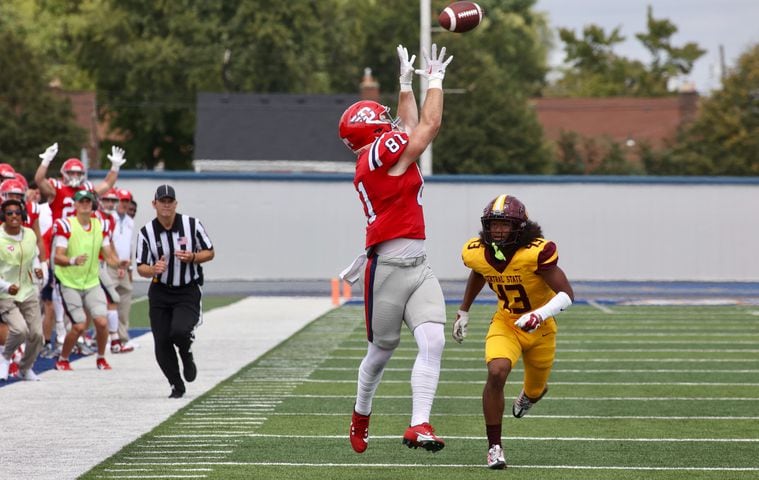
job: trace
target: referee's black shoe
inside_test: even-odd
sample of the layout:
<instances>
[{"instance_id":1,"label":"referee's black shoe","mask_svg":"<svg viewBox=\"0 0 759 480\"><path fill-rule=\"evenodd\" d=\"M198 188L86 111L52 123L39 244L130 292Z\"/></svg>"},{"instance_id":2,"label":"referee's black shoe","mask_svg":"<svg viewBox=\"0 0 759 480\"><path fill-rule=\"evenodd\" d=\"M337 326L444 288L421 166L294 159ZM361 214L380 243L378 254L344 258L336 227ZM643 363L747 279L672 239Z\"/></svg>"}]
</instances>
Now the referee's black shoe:
<instances>
[{"instance_id":1,"label":"referee's black shoe","mask_svg":"<svg viewBox=\"0 0 759 480\"><path fill-rule=\"evenodd\" d=\"M172 386L172 390L168 398L182 398L185 392L185 390L181 390L175 386L173 384Z\"/></svg>"},{"instance_id":2,"label":"referee's black shoe","mask_svg":"<svg viewBox=\"0 0 759 480\"><path fill-rule=\"evenodd\" d=\"M192 382L196 379L197 375L197 369L194 360L192 352L179 352L182 359L184 370L184 377L186 382Z\"/></svg>"}]
</instances>

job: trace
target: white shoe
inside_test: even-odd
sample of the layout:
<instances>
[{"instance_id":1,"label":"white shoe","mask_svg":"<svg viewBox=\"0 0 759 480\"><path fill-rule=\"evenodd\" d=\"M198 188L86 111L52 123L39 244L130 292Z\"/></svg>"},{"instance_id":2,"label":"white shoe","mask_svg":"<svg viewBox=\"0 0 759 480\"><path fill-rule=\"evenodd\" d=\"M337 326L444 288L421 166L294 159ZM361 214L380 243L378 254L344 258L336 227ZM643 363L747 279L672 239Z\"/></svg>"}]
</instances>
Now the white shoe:
<instances>
[{"instance_id":1,"label":"white shoe","mask_svg":"<svg viewBox=\"0 0 759 480\"><path fill-rule=\"evenodd\" d=\"M9 373L10 363L10 361L6 359L3 355L0 355L0 380L7 381Z\"/></svg>"},{"instance_id":2,"label":"white shoe","mask_svg":"<svg viewBox=\"0 0 759 480\"><path fill-rule=\"evenodd\" d=\"M27 381L39 381L41 380L39 376L31 369L30 369L26 371L19 371L18 376L19 379Z\"/></svg>"},{"instance_id":3,"label":"white shoe","mask_svg":"<svg viewBox=\"0 0 759 480\"><path fill-rule=\"evenodd\" d=\"M546 387L539 397L535 400L531 400L525 393L524 388L520 393L515 399L513 403L512 410L513 416L517 418L521 418L525 416L528 412L547 392L548 388Z\"/></svg>"},{"instance_id":4,"label":"white shoe","mask_svg":"<svg viewBox=\"0 0 759 480\"><path fill-rule=\"evenodd\" d=\"M502 447L499 445L494 445L489 449L487 457L487 464L488 468L493 469L503 469L506 467L506 463Z\"/></svg>"}]
</instances>

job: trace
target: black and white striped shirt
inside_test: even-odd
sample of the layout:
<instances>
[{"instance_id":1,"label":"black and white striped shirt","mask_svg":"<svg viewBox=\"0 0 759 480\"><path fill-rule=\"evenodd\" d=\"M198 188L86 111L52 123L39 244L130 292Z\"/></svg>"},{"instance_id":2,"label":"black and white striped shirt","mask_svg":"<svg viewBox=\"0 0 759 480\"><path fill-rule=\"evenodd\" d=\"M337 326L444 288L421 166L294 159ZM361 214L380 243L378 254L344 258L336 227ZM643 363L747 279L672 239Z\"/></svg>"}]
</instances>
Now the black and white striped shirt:
<instances>
[{"instance_id":1,"label":"black and white striped shirt","mask_svg":"<svg viewBox=\"0 0 759 480\"><path fill-rule=\"evenodd\" d=\"M199 264L182 262L175 256L175 252L182 250L192 252L214 249L212 243L200 221L195 218L177 213L172 228L168 231L161 225L157 218L142 227L138 233L136 253L136 261L137 265L143 264L154 265L161 257L165 257L167 264L167 270L157 277L157 282L174 287L189 285L194 282L203 285L203 275L202 268Z\"/></svg>"}]
</instances>

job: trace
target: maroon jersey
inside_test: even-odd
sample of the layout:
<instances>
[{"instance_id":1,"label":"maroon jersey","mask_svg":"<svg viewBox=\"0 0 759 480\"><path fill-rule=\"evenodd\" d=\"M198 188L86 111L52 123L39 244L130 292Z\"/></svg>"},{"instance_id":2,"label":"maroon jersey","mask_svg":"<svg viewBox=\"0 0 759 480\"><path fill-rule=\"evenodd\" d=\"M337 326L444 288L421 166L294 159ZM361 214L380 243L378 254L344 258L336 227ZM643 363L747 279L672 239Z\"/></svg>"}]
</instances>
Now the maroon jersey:
<instances>
[{"instance_id":1,"label":"maroon jersey","mask_svg":"<svg viewBox=\"0 0 759 480\"><path fill-rule=\"evenodd\" d=\"M366 247L370 247L385 241L398 238L425 239L425 228L422 204L423 177L417 165L410 166L401 176L392 176L388 174L389 169L397 163L408 143L408 134L398 131L391 131L385 133L376 139L369 148L360 153L357 162L354 184L362 203L367 220Z\"/></svg>"},{"instance_id":2,"label":"maroon jersey","mask_svg":"<svg viewBox=\"0 0 759 480\"><path fill-rule=\"evenodd\" d=\"M76 214L75 213L73 197L76 192L80 190L85 190L94 192L94 187L92 183L88 181L84 181L79 187L72 187L65 185L60 179L47 179L55 191L55 195L50 204L53 222L61 218L65 218Z\"/></svg>"}]
</instances>

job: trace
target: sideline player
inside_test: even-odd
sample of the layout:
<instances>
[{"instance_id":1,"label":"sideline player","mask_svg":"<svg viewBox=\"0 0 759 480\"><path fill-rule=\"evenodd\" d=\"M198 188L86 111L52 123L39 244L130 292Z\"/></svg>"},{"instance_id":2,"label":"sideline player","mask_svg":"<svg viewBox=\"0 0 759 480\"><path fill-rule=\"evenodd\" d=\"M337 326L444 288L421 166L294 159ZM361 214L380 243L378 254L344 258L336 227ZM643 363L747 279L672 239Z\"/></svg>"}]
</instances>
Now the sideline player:
<instances>
[{"instance_id":1,"label":"sideline player","mask_svg":"<svg viewBox=\"0 0 759 480\"><path fill-rule=\"evenodd\" d=\"M445 58L445 47L438 56L437 46L433 43L430 57L425 51L426 69L416 71L405 47L397 46L400 64L399 122L388 117L389 108L373 101L359 101L346 109L339 122L339 137L357 156L354 183L367 219L365 253L361 255L340 276L354 283L363 271L367 352L359 367L357 393L349 434L352 448L359 453L366 451L372 402L386 365L400 341L400 331L404 322L413 334L419 350L411 374L412 398L411 421L403 436L403 443L411 448L421 447L434 452L444 448L444 441L434 433L429 418L437 387L444 344L445 305L442 290L427 261L425 251L425 226L421 197L424 182L417 161L436 136L441 125L443 109L443 81L446 69L453 57ZM411 85L415 71L430 81L420 117Z\"/></svg>"},{"instance_id":2,"label":"sideline player","mask_svg":"<svg viewBox=\"0 0 759 480\"><path fill-rule=\"evenodd\" d=\"M547 383L555 356L557 327L554 316L570 306L574 297L572 288L565 274L558 265L558 251L555 243L543 238L541 226L529 219L524 204L515 197L503 194L488 203L481 218L482 228L480 235L467 241L462 250L463 263L471 270L453 329L453 338L460 344L466 336L469 308L487 282L500 301L486 337L485 352L488 374L482 396L484 417L489 445L487 464L490 469L502 469L506 467L501 438L505 382L513 366L522 355L525 370L523 389L513 403L512 412L514 417L521 418L548 392Z\"/></svg>"},{"instance_id":3,"label":"sideline player","mask_svg":"<svg viewBox=\"0 0 759 480\"><path fill-rule=\"evenodd\" d=\"M94 194L86 190L80 190L74 196L76 215L55 221L54 258L56 267L54 271L63 303L72 326L65 338L60 356L55 365L56 370L72 370L69 360L69 356L76 342L87 326L87 315L91 318L95 326L97 342L97 368L103 370L112 369L104 357L108 338L106 298L100 285L98 257L101 253L107 263L113 267L118 269L119 261L111 246L109 238L100 220L93 214Z\"/></svg>"}]
</instances>

